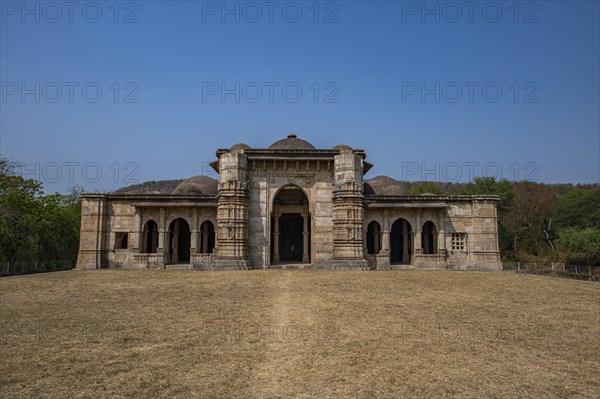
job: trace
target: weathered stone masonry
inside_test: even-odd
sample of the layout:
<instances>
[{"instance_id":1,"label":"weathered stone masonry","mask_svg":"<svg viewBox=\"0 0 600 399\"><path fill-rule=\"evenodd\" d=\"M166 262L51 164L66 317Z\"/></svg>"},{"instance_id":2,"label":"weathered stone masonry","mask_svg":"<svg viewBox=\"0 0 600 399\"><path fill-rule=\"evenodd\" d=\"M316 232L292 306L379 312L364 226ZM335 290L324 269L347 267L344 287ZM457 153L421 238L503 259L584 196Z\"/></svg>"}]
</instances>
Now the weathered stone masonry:
<instances>
[{"instance_id":1,"label":"weathered stone masonry","mask_svg":"<svg viewBox=\"0 0 600 399\"><path fill-rule=\"evenodd\" d=\"M219 175L218 181L206 176L195 176L181 183L172 193L86 194L82 197L81 239L77 269L118 268L192 268L204 270L226 270L280 268L314 268L376 270L405 269L461 269L496 270L500 268L496 196L440 196L432 195L410 196L392 179L382 176L364 181L364 176L372 166L366 159L366 152L342 144L329 149L317 149L309 143L291 135L266 148L254 149L245 144L237 144L228 149L217 149L217 159L211 165Z\"/></svg>"}]
</instances>

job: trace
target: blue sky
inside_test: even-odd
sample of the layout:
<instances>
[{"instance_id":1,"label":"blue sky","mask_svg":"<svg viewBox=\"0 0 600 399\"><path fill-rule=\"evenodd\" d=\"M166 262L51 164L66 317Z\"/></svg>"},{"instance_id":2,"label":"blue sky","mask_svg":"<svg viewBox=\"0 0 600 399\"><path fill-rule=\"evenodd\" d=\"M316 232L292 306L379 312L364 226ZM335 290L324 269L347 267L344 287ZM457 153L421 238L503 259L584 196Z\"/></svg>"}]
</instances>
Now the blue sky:
<instances>
[{"instance_id":1,"label":"blue sky","mask_svg":"<svg viewBox=\"0 0 600 399\"><path fill-rule=\"evenodd\" d=\"M205 172L207 163L215 160L215 150L241 141L259 149L292 132L323 149L342 143L367 150L368 160L376 165L366 177L382 174L406 180L468 181L474 174L549 182L591 183L600 181L600 106L599 1L473 2L340 1L336 2L204 2L196 1L74 2L71 9L62 2L16 2L0 1L0 154L24 163L23 175L43 181L46 192L65 191L75 183L90 191L109 191L136 181L184 178Z\"/></svg>"}]
</instances>

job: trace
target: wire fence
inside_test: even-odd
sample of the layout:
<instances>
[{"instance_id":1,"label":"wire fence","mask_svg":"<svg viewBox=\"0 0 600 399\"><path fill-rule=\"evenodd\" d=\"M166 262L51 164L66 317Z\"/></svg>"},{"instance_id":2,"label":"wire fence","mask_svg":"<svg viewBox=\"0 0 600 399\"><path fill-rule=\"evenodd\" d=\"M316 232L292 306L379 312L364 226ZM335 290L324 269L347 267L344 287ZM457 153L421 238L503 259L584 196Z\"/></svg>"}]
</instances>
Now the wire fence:
<instances>
[{"instance_id":1,"label":"wire fence","mask_svg":"<svg viewBox=\"0 0 600 399\"><path fill-rule=\"evenodd\" d=\"M521 273L545 275L550 275L580 279L594 281L600 281L600 266L590 266L569 264L560 262L543 263L533 262L526 262L517 261L513 262L503 262L503 270Z\"/></svg>"}]
</instances>

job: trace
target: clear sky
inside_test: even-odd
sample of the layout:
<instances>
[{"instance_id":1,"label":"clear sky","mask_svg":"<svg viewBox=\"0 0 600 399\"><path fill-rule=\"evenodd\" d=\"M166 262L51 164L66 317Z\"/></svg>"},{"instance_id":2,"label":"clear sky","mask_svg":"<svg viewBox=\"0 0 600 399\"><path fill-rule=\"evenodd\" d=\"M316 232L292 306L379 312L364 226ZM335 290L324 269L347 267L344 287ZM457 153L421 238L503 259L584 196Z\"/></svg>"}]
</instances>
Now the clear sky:
<instances>
[{"instance_id":1,"label":"clear sky","mask_svg":"<svg viewBox=\"0 0 600 399\"><path fill-rule=\"evenodd\" d=\"M292 132L321 149L342 143L367 150L368 160L376 165L366 177L382 174L405 180L467 181L474 175L492 175L513 180L530 179L545 182L591 183L600 181L600 106L599 1L476 2L344 1L329 2L297 1L222 2L178 1L17 2L1 0L0 30L0 154L24 163L23 175L43 181L46 192L65 191L76 182L89 191L110 191L136 181L184 178L206 172L206 164L215 159L215 150L241 141L261 149Z\"/></svg>"}]
</instances>

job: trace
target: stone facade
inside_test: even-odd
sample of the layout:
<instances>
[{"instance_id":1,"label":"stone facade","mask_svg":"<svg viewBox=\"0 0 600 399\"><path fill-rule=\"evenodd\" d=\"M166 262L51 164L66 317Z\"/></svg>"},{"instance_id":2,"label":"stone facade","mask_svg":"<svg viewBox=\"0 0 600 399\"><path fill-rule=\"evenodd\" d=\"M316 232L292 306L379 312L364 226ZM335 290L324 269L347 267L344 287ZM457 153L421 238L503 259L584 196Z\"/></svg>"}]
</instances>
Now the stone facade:
<instances>
[{"instance_id":1,"label":"stone facade","mask_svg":"<svg viewBox=\"0 0 600 399\"><path fill-rule=\"evenodd\" d=\"M316 149L309 143L291 135L267 148L254 149L242 143L216 151L217 159L211 165L219 175L218 182L206 176L195 176L185 181L171 193L141 194L85 194L82 198L81 241L77 265L78 269L117 268L192 268L204 270L287 268L314 268L376 270L407 269L449 269L500 270L496 205L497 196L438 196L434 195L408 196L392 179L381 176L364 182L363 177L373 165L365 161L366 152L342 144L329 149Z\"/></svg>"}]
</instances>

